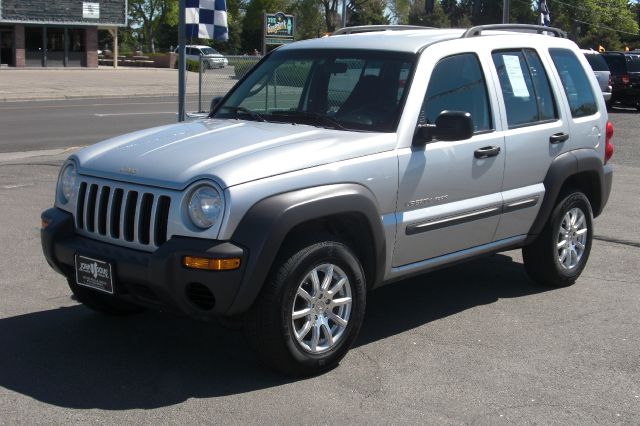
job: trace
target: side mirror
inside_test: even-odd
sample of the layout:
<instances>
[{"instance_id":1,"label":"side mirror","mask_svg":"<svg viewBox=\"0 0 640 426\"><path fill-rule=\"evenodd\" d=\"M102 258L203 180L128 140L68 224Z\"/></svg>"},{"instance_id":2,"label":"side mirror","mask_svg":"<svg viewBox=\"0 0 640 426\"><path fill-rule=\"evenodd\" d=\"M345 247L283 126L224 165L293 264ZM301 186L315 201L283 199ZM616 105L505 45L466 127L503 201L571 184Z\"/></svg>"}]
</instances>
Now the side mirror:
<instances>
[{"instance_id":1,"label":"side mirror","mask_svg":"<svg viewBox=\"0 0 640 426\"><path fill-rule=\"evenodd\" d=\"M430 124L422 124L418 125L414 139L414 145L421 146L432 141L434 138L441 141L456 141L468 139L472 137L474 130L474 125L470 113L461 111L454 111L444 110L436 119L434 125Z\"/></svg>"},{"instance_id":2,"label":"side mirror","mask_svg":"<svg viewBox=\"0 0 640 426\"><path fill-rule=\"evenodd\" d=\"M212 113L219 103L222 101L223 97L224 96L215 96L217 97L213 97L210 104L210 108L209 112Z\"/></svg>"}]
</instances>

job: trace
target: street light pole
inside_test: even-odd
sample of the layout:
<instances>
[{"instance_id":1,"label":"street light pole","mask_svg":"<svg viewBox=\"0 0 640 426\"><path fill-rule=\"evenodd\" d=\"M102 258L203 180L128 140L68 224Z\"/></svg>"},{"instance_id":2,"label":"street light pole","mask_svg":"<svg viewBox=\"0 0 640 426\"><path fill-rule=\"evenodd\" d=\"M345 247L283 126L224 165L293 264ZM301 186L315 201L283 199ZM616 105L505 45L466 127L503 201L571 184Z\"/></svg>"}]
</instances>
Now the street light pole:
<instances>
[{"instance_id":1,"label":"street light pole","mask_svg":"<svg viewBox=\"0 0 640 426\"><path fill-rule=\"evenodd\" d=\"M510 0L503 0L503 14L502 23L506 24L509 23L509 13Z\"/></svg>"},{"instance_id":2,"label":"street light pole","mask_svg":"<svg viewBox=\"0 0 640 426\"><path fill-rule=\"evenodd\" d=\"M347 0L342 0L342 17L341 15L342 23L342 28L345 28L346 26L346 4Z\"/></svg>"}]
</instances>

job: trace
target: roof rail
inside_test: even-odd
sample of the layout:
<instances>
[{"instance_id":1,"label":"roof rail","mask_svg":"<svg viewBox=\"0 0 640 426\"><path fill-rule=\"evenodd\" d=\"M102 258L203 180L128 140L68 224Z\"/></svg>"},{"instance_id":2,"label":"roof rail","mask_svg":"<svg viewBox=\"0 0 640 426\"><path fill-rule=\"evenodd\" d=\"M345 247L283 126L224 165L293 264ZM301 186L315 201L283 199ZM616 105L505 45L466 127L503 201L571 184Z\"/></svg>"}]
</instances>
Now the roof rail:
<instances>
[{"instance_id":1,"label":"roof rail","mask_svg":"<svg viewBox=\"0 0 640 426\"><path fill-rule=\"evenodd\" d=\"M545 33L551 33L556 37L567 38L567 32L557 28L538 25L522 24L491 24L487 25L474 26L465 31L461 37L462 38L468 38L478 36L480 36L483 31L491 30L504 31L512 31L535 32L539 34Z\"/></svg>"},{"instance_id":2,"label":"roof rail","mask_svg":"<svg viewBox=\"0 0 640 426\"><path fill-rule=\"evenodd\" d=\"M420 26L410 25L366 25L364 26L359 26L345 27L335 31L330 35L340 35L360 33L368 32L385 31L415 30L422 29L434 29L431 27Z\"/></svg>"}]
</instances>

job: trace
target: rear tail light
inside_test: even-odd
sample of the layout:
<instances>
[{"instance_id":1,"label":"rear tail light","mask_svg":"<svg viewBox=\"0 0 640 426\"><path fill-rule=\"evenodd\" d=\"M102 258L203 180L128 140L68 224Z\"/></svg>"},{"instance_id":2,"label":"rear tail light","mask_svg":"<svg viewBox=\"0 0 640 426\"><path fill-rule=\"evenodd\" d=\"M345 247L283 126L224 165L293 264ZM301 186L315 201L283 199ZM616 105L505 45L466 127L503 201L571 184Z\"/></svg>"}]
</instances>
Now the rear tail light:
<instances>
[{"instance_id":1,"label":"rear tail light","mask_svg":"<svg viewBox=\"0 0 640 426\"><path fill-rule=\"evenodd\" d=\"M608 86L612 86L612 77L610 73L609 75L608 82Z\"/></svg>"},{"instance_id":2,"label":"rear tail light","mask_svg":"<svg viewBox=\"0 0 640 426\"><path fill-rule=\"evenodd\" d=\"M605 159L604 163L606 164L610 159L612 156L614 152L614 148L612 144L611 143L611 139L614 133L614 129L612 123L608 120L606 125L605 142Z\"/></svg>"},{"instance_id":3,"label":"rear tail light","mask_svg":"<svg viewBox=\"0 0 640 426\"><path fill-rule=\"evenodd\" d=\"M630 78L628 74L622 74L620 78L622 83L626 85L628 85L630 82Z\"/></svg>"}]
</instances>

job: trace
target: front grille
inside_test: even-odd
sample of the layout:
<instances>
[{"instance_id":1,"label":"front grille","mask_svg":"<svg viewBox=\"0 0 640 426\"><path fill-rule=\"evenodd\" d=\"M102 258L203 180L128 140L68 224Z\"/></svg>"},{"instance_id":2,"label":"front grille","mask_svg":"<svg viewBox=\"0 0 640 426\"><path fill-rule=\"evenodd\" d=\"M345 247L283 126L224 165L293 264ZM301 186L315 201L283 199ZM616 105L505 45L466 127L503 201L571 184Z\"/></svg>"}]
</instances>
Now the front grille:
<instances>
[{"instance_id":1,"label":"front grille","mask_svg":"<svg viewBox=\"0 0 640 426\"><path fill-rule=\"evenodd\" d=\"M80 183L77 199L75 219L77 229L99 239L130 246L138 246L147 250L159 247L167 240L167 229L171 198L165 195L141 189L122 188L111 182L105 183L98 181L84 181Z\"/></svg>"}]
</instances>

